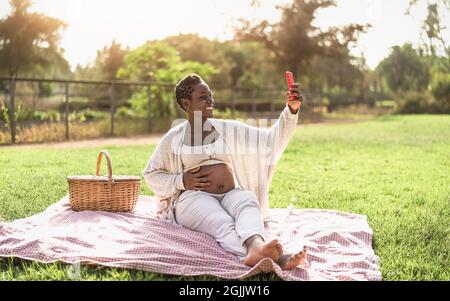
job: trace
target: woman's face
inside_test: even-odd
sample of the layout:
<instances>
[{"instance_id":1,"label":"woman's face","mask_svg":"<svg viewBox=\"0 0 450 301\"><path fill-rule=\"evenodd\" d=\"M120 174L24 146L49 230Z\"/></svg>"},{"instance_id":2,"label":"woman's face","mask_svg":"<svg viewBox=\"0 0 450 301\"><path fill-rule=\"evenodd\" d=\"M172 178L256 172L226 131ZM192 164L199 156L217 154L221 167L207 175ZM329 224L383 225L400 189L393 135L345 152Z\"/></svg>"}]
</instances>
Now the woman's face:
<instances>
[{"instance_id":1,"label":"woman's face","mask_svg":"<svg viewBox=\"0 0 450 301\"><path fill-rule=\"evenodd\" d=\"M190 120L193 120L195 110L196 111L200 111L202 114L202 119L204 120L208 118L213 118L213 110L215 101L213 100L211 92L207 84L201 83L194 86L192 94L191 100L187 99L184 101L185 105L185 109L188 109L187 112Z\"/></svg>"}]
</instances>

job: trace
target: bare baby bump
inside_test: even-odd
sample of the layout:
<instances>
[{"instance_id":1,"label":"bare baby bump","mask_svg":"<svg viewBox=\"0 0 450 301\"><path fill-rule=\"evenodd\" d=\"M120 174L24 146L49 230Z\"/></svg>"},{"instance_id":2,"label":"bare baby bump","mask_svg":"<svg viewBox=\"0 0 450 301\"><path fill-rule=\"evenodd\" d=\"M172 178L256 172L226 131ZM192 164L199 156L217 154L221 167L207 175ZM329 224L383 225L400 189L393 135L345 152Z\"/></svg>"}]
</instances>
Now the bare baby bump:
<instances>
[{"instance_id":1,"label":"bare baby bump","mask_svg":"<svg viewBox=\"0 0 450 301\"><path fill-rule=\"evenodd\" d=\"M233 173L232 169L224 163L217 164L201 166L200 172L212 172L209 176L211 180L210 186L206 187L205 191L212 193L218 194L225 193L235 188Z\"/></svg>"}]
</instances>

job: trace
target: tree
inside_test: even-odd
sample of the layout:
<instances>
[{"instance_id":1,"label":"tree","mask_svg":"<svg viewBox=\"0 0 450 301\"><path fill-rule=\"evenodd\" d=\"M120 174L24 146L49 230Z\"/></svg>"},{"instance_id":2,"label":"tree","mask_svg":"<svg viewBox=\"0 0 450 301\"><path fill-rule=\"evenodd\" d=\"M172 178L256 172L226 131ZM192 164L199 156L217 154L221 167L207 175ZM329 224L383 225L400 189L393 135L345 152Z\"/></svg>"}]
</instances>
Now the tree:
<instances>
[{"instance_id":1,"label":"tree","mask_svg":"<svg viewBox=\"0 0 450 301\"><path fill-rule=\"evenodd\" d=\"M212 41L206 38L201 37L197 34L179 34L179 35L167 37L161 41L165 43L176 49L177 53L183 61L196 61L202 63L217 64L221 61L222 57L220 52L218 49L221 43L218 41Z\"/></svg>"},{"instance_id":2,"label":"tree","mask_svg":"<svg viewBox=\"0 0 450 301\"><path fill-rule=\"evenodd\" d=\"M103 76L103 78L111 80L117 79L117 73L120 68L124 67L125 63L124 61L125 57L128 52L128 49L123 49L121 45L117 43L114 39L110 47L105 47L102 52L97 53L96 65L98 65Z\"/></svg>"},{"instance_id":3,"label":"tree","mask_svg":"<svg viewBox=\"0 0 450 301\"><path fill-rule=\"evenodd\" d=\"M393 47L390 55L381 62L377 68L380 70L380 74L386 79L386 82L390 90L394 92L416 91L418 92L423 91L427 88L429 81L429 67L426 60L420 56L417 50L413 48L409 43L402 46L395 46Z\"/></svg>"},{"instance_id":4,"label":"tree","mask_svg":"<svg viewBox=\"0 0 450 301\"><path fill-rule=\"evenodd\" d=\"M0 63L7 72L9 76L14 77L20 72L37 65L45 65L50 62L42 49L58 49L57 45L59 38L58 31L66 26L62 21L40 14L27 12L31 5L31 0L9 0L13 11L4 19L0 20Z\"/></svg>"},{"instance_id":5,"label":"tree","mask_svg":"<svg viewBox=\"0 0 450 301\"><path fill-rule=\"evenodd\" d=\"M228 60L229 60L230 64L230 69L229 74L231 78L231 84L234 89L237 85L239 80L243 75L246 68L247 62L244 52L239 47L234 45L230 45L230 47L226 50L225 55Z\"/></svg>"},{"instance_id":6,"label":"tree","mask_svg":"<svg viewBox=\"0 0 450 301\"><path fill-rule=\"evenodd\" d=\"M234 39L222 42L201 37L196 34L179 34L179 35L167 37L161 41L164 42L175 48L182 61L195 61L209 64L215 67L216 72L210 76L210 83L217 89L221 88L258 86L259 87L269 84L274 84L274 80L279 78L276 74L276 69L272 59L268 59L267 53L260 41L241 41ZM231 96L224 94L225 99Z\"/></svg>"},{"instance_id":7,"label":"tree","mask_svg":"<svg viewBox=\"0 0 450 301\"><path fill-rule=\"evenodd\" d=\"M297 73L305 75L308 73L308 67L315 57L325 57L348 58L349 48L357 41L359 34L363 32L367 29L368 25L353 24L342 28L333 27L327 31L323 31L319 28L313 25L315 14L317 10L337 5L334 0L294 0L290 5L282 6L278 6L282 14L281 20L277 23L271 24L266 20L257 22L246 20L242 20L242 27L236 30L236 37L242 40L256 40L262 42L266 49L270 51L274 56L276 63L283 69L289 69Z\"/></svg>"},{"instance_id":8,"label":"tree","mask_svg":"<svg viewBox=\"0 0 450 301\"><path fill-rule=\"evenodd\" d=\"M113 40L110 46L106 46L97 51L96 59L85 67L77 66L75 73L76 78L82 80L109 80L113 81L118 79L118 69L125 67L125 55L129 52L128 48L123 48L120 44ZM114 93L115 105L119 106L127 100L132 94L130 86L114 85L113 92L111 85L77 85L75 87L77 95L89 95L89 104L96 107L105 109L110 108L110 102L111 94Z\"/></svg>"},{"instance_id":9,"label":"tree","mask_svg":"<svg viewBox=\"0 0 450 301\"><path fill-rule=\"evenodd\" d=\"M447 28L441 26L441 18L439 12L442 10L450 10L450 0L410 0L408 8L406 14L411 14L411 9L420 3L427 3L427 16L422 27L428 39L428 43L425 43L425 46L429 55L436 56L436 42L440 42L446 52L450 49L445 40L442 36L442 30Z\"/></svg>"},{"instance_id":10,"label":"tree","mask_svg":"<svg viewBox=\"0 0 450 301\"><path fill-rule=\"evenodd\" d=\"M341 60L334 58L327 57L325 58L317 58L311 63L312 69L311 74L313 74L311 81L311 87L321 88L326 92L337 89L342 92L344 91L348 93L357 92L361 92L358 90L364 78L362 68L351 63L350 58L345 60Z\"/></svg>"},{"instance_id":11,"label":"tree","mask_svg":"<svg viewBox=\"0 0 450 301\"><path fill-rule=\"evenodd\" d=\"M118 69L125 67L125 57L129 50L124 48L114 40L110 46L106 46L102 49L97 51L96 59L85 67L77 66L76 70L77 77L80 79L110 80L118 79Z\"/></svg>"},{"instance_id":12,"label":"tree","mask_svg":"<svg viewBox=\"0 0 450 301\"><path fill-rule=\"evenodd\" d=\"M431 92L435 100L434 107L434 112L439 113L443 113L450 114L450 56L448 53L446 57L440 57L435 59L433 67L431 69L431 80L430 84Z\"/></svg>"},{"instance_id":13,"label":"tree","mask_svg":"<svg viewBox=\"0 0 450 301\"><path fill-rule=\"evenodd\" d=\"M31 0L9 0L13 11L4 19L0 20L0 64L6 71L11 78L10 88L9 117L12 143L15 143L15 118L14 114L15 102L15 78L20 72L39 65L45 65L49 63L48 57L46 55L44 49L58 49L57 44L59 38L58 31L66 26L62 21L40 14L27 12L31 5Z\"/></svg>"},{"instance_id":14,"label":"tree","mask_svg":"<svg viewBox=\"0 0 450 301\"><path fill-rule=\"evenodd\" d=\"M125 58L125 67L120 69L118 73L119 77L135 80L146 81L164 82L170 84L170 90L153 87L151 91L142 89L135 93L131 99L133 107L142 117L147 116L149 111L156 117L167 117L176 115L178 108L173 96L173 85L183 76L189 73L197 73L208 81L210 75L216 73L216 68L209 64L192 61L182 61L175 48L162 41L151 41L129 52ZM148 111L148 98L147 93L151 92L156 101L156 105Z\"/></svg>"},{"instance_id":15,"label":"tree","mask_svg":"<svg viewBox=\"0 0 450 301\"><path fill-rule=\"evenodd\" d=\"M232 54L234 48L236 48L232 41L220 42L216 40L211 40L201 37L197 34L181 34L168 37L162 40L176 50L182 61L193 61L210 64L216 68L216 72L211 74L210 81L216 87L228 87L233 85L233 80L236 81L236 76L239 77L236 72L239 72L236 62L232 59L236 57ZM234 68L234 72L230 70Z\"/></svg>"}]
</instances>

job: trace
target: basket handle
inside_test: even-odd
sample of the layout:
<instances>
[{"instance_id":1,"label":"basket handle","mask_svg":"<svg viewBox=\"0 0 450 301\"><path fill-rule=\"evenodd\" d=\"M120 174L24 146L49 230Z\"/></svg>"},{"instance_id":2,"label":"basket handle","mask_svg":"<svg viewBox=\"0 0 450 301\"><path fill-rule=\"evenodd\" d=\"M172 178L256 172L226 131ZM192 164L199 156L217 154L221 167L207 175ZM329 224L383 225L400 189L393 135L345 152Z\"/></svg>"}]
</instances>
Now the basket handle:
<instances>
[{"instance_id":1,"label":"basket handle","mask_svg":"<svg viewBox=\"0 0 450 301\"><path fill-rule=\"evenodd\" d=\"M112 181L112 168L111 159L108 152L106 150L102 150L99 154L97 162L96 176L100 176L101 163L103 155L105 155L107 162L108 180L108 181Z\"/></svg>"}]
</instances>

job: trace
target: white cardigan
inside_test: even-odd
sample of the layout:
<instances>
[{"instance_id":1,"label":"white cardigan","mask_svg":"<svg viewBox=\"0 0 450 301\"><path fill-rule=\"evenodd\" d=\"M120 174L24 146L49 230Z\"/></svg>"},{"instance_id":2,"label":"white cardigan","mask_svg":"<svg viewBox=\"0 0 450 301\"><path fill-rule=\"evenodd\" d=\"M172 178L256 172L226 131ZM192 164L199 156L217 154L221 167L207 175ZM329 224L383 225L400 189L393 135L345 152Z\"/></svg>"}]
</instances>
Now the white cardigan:
<instances>
[{"instance_id":1,"label":"white cardigan","mask_svg":"<svg viewBox=\"0 0 450 301\"><path fill-rule=\"evenodd\" d=\"M224 139L227 145L227 149L230 153L236 178L241 188L255 193L259 201L262 215L265 219L269 206L268 192L270 182L273 175L275 165L285 149L296 127L300 110L295 114L291 113L287 105L275 123L269 128L259 128L240 122L232 120L208 119L213 126ZM188 121L184 122L170 129L162 138L148 162L143 174L145 181L158 199L166 202L166 206L161 212L165 217L172 208L173 202L184 188L182 176L181 149Z\"/></svg>"}]
</instances>

